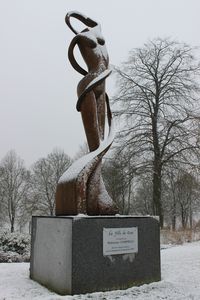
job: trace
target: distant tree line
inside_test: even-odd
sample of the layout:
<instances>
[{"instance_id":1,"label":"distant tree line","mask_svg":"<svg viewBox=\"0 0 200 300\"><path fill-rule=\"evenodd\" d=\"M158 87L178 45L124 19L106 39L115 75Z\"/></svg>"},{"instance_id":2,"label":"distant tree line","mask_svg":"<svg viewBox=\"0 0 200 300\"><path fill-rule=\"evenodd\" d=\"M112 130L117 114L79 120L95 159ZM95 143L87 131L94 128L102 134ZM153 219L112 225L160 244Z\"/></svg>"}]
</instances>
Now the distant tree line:
<instances>
[{"instance_id":1,"label":"distant tree line","mask_svg":"<svg viewBox=\"0 0 200 300\"><path fill-rule=\"evenodd\" d=\"M200 87L199 83L200 65L194 56L195 50L187 45L168 39L155 39L145 44L143 48L131 50L128 60L115 70L117 78L117 90L113 100L113 109L116 117L119 121L120 128L110 154L105 158L102 170L105 182L110 195L119 206L121 214L134 214L159 215L161 227L169 226L174 230L180 225L184 228L193 227L195 213L200 211L200 182L199 173L200 165L199 161L200 155ZM61 150L55 150L44 158L38 159L30 169L26 169L22 159L12 150L0 161L0 223L10 222L10 228L13 232L16 224L22 228L30 219L32 214L43 215L53 215L55 208L55 191L58 180L65 170L70 166L72 159ZM76 158L88 152L87 146L83 144Z\"/></svg>"},{"instance_id":2,"label":"distant tree line","mask_svg":"<svg viewBox=\"0 0 200 300\"><path fill-rule=\"evenodd\" d=\"M107 159L103 166L103 173L106 186L110 195L117 204L121 214L142 215L155 215L152 196L153 191L152 173L144 169L138 171L133 165L133 170L131 167L130 162L127 162L127 157L121 157L116 151ZM198 169L188 168L178 168L174 166L165 171L162 175L162 192L161 197L164 222L162 227L166 227L175 230L179 228L187 229L188 228L192 229L200 219L200 181Z\"/></svg>"}]
</instances>

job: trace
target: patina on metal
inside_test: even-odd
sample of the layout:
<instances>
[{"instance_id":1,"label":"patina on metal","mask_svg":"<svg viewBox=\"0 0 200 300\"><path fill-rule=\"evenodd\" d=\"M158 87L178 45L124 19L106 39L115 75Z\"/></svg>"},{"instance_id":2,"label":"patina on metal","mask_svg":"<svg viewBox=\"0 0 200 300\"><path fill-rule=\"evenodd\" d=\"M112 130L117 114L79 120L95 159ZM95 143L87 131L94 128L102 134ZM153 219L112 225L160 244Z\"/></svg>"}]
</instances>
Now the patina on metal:
<instances>
[{"instance_id":1,"label":"patina on metal","mask_svg":"<svg viewBox=\"0 0 200 300\"><path fill-rule=\"evenodd\" d=\"M78 84L77 89L78 99L76 107L81 113L83 123L90 152L86 155L73 163L71 167L63 174L58 183L56 193L56 215L74 215L78 214L99 215L112 215L118 213L118 209L106 191L101 172L102 159L114 140L112 115L109 104L109 98L105 91L105 79L110 75L111 71L109 68L109 59L105 44L105 41L101 33L101 28L100 24L78 12L69 12L66 16L65 21L69 28L75 33L75 37L71 41L68 51L68 57L71 64L75 70L84 76ZM77 62L74 56L74 49L77 45L86 64L88 70L83 69ZM80 33L71 25L71 18L75 18L86 26ZM105 138L105 124L107 118L109 129L108 134Z\"/></svg>"}]
</instances>

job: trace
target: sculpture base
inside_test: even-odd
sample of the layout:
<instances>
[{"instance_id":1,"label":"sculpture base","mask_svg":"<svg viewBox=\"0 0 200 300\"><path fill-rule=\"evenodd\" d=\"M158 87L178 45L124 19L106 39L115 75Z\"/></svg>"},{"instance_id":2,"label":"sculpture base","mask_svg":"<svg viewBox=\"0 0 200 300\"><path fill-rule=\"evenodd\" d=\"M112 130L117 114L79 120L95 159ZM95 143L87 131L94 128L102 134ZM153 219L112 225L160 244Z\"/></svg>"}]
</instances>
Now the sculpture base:
<instances>
[{"instance_id":1,"label":"sculpture base","mask_svg":"<svg viewBox=\"0 0 200 300\"><path fill-rule=\"evenodd\" d=\"M86 217L72 216L65 217L33 217L32 222L31 263L30 272L30 277L41 284L61 295L72 294L79 294L118 289L124 289L133 286L160 280L161 276L160 271L160 246L159 223L154 217L106 216Z\"/></svg>"}]
</instances>

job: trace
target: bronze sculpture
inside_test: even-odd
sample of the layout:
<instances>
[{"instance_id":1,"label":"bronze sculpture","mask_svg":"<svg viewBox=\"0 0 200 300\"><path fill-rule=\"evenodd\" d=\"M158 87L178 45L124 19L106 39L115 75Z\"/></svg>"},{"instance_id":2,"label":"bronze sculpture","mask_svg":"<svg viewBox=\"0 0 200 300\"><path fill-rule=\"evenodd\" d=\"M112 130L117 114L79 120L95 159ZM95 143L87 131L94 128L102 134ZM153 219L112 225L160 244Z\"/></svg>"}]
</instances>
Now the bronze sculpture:
<instances>
[{"instance_id":1,"label":"bronze sculpture","mask_svg":"<svg viewBox=\"0 0 200 300\"><path fill-rule=\"evenodd\" d=\"M66 16L65 22L71 30L75 33L75 37L71 41L68 52L68 57L70 62L75 70L84 75L83 79L79 82L77 89L78 98L77 109L81 114L85 131L90 153L75 162L61 177L57 186L56 195L56 215L74 215L78 214L99 215L113 215L119 211L108 194L105 188L101 173L101 168L102 158L112 144L114 138L112 116L109 104L109 99L105 91L105 79L110 75L111 71L109 68L109 59L105 45L105 41L101 34L101 29L100 24L78 12L69 12ZM77 44L89 71L84 70L75 60L73 52ZM77 32L72 26L70 20L71 16L87 26L83 31ZM106 115L106 110L109 128L109 132L107 137L104 136Z\"/></svg>"}]
</instances>

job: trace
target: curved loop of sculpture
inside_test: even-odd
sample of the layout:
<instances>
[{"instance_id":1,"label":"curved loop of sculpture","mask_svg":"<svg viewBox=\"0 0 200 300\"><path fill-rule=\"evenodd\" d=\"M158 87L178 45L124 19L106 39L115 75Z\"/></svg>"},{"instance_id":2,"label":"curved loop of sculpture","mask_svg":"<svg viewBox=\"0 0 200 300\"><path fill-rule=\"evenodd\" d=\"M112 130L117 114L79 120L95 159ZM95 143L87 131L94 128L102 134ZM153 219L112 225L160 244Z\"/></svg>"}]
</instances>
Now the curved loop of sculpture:
<instances>
[{"instance_id":1,"label":"curved loop of sculpture","mask_svg":"<svg viewBox=\"0 0 200 300\"><path fill-rule=\"evenodd\" d=\"M110 147L114 139L112 115L110 110L109 99L105 91L105 79L110 75L111 71L109 68L109 59L105 45L105 41L101 34L101 29L99 24L95 21L77 12L71 12L66 15L66 22L69 27L76 35L72 40L69 47L68 54L69 59L74 69L84 76L78 85L77 89L78 99L76 109L81 112L84 127L90 152L86 155L75 162L72 165L61 177L57 186L56 195L56 215L74 215L78 214L99 215L117 214L118 210L107 192L104 185L101 173L101 168L102 158ZM77 45L87 66L88 71L84 70L77 62L74 56L74 49ZM79 32L72 27L70 20L72 17L80 21L88 27ZM104 137L106 114L109 128L108 137Z\"/></svg>"}]
</instances>

